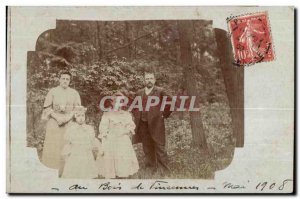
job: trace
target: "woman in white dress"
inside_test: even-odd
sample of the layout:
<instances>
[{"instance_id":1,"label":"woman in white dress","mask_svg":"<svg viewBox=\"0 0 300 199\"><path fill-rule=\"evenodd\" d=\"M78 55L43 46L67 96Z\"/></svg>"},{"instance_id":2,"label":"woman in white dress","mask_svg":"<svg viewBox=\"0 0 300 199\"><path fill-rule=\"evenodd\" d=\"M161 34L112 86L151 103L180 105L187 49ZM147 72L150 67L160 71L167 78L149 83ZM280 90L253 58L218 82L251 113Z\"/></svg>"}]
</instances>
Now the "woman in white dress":
<instances>
[{"instance_id":1,"label":"woman in white dress","mask_svg":"<svg viewBox=\"0 0 300 199\"><path fill-rule=\"evenodd\" d=\"M75 108L75 118L76 122L71 124L71 125L67 130L65 136L65 141L66 143L62 151L62 156L65 157L65 164L62 175L62 178L85 178L90 179L98 177L98 171L95 159L93 154L93 150L98 149L100 152L101 146L99 140L95 137L95 133L93 127L89 125L85 124L85 114L86 108L81 106Z\"/></svg>"},{"instance_id":2,"label":"woman in white dress","mask_svg":"<svg viewBox=\"0 0 300 199\"><path fill-rule=\"evenodd\" d=\"M136 173L139 168L138 162L131 140L131 136L134 134L135 126L132 116L128 111L122 110L122 107L117 107L116 109L103 113L99 127L99 131L100 133L98 137L102 140L102 144L103 154L99 153L97 159L97 164L99 171L99 175L108 178L125 178ZM115 102L117 97L122 95L121 93L117 93L111 105L114 107L116 106Z\"/></svg>"}]
</instances>

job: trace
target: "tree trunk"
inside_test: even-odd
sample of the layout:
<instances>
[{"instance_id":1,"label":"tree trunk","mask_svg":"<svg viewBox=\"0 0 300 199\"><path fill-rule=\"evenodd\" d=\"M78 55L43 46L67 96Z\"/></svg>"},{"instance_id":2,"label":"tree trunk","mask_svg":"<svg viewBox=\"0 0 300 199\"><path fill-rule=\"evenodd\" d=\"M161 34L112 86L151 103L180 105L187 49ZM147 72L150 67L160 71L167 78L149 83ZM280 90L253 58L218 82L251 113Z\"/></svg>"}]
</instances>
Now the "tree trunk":
<instances>
[{"instance_id":1,"label":"tree trunk","mask_svg":"<svg viewBox=\"0 0 300 199\"><path fill-rule=\"evenodd\" d=\"M218 51L220 62L219 66L221 67L226 89L226 91L229 101L231 117L232 117L233 132L236 142L236 147L244 147L244 67L236 67L232 64L234 61L232 48L230 44L230 40L227 35L228 34L225 30L219 29L214 29L215 31L217 44L218 46Z\"/></svg>"},{"instance_id":2,"label":"tree trunk","mask_svg":"<svg viewBox=\"0 0 300 199\"><path fill-rule=\"evenodd\" d=\"M98 61L100 61L101 60L103 55L102 48L102 33L101 35L102 29L102 22L98 21L96 22L97 24L97 29L96 27L97 32L96 30L97 33L96 38L97 36L96 45L98 57Z\"/></svg>"},{"instance_id":3,"label":"tree trunk","mask_svg":"<svg viewBox=\"0 0 300 199\"><path fill-rule=\"evenodd\" d=\"M129 44L130 42L130 26L129 22L125 21L124 24L125 22L124 38L125 44ZM128 47L124 49L125 53L124 51L124 55L127 59L131 60L132 49L132 45L131 44L127 46Z\"/></svg>"},{"instance_id":4,"label":"tree trunk","mask_svg":"<svg viewBox=\"0 0 300 199\"><path fill-rule=\"evenodd\" d=\"M192 61L192 55L191 44L193 31L192 29L193 25L191 21L187 21L181 20L183 21L178 21L179 39L181 56L181 62L183 69L183 73L185 80L185 86L189 96L196 96L195 106L200 106L200 101L199 92L197 88L197 84L198 80L196 76L197 70L195 66ZM207 143L203 126L201 112L199 111L189 111L190 116L191 124L193 140L193 145L206 151L208 151Z\"/></svg>"},{"instance_id":5,"label":"tree trunk","mask_svg":"<svg viewBox=\"0 0 300 199\"><path fill-rule=\"evenodd\" d=\"M140 23L138 20L136 23L135 21L135 38L138 38L139 37ZM138 45L137 47L137 43L135 40L134 45L134 59L138 58L137 57L137 51Z\"/></svg>"}]
</instances>

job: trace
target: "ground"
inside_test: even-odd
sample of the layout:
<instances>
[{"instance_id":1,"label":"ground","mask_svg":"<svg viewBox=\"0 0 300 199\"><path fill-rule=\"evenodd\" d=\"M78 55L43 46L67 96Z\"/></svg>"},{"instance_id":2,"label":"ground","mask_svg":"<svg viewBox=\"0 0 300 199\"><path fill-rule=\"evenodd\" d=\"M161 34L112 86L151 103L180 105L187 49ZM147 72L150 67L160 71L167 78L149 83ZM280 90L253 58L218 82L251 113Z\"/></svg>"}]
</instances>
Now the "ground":
<instances>
[{"instance_id":1,"label":"ground","mask_svg":"<svg viewBox=\"0 0 300 199\"><path fill-rule=\"evenodd\" d=\"M189 121L189 114L177 112L172 113L171 117L165 120L166 130L166 149L169 160L169 166L171 170L171 174L167 176L161 175L161 173L150 173L149 170L145 169L145 159L141 143L134 145L139 163L140 167L140 171L131 178L146 179L168 178L173 179L210 179L214 178L214 172L226 168L231 162L234 152L234 140L232 136L232 127L228 104L226 103L203 104L201 111L203 119L203 124L209 149L209 153L206 153L200 149L192 147L192 136L191 127ZM36 137L28 136L28 147L36 147L38 150L39 157L41 157L44 135L39 133ZM39 125L44 127L44 124Z\"/></svg>"},{"instance_id":2,"label":"ground","mask_svg":"<svg viewBox=\"0 0 300 199\"><path fill-rule=\"evenodd\" d=\"M178 114L175 113L175 115L166 120L167 142L166 149L169 161L169 166L171 170L171 175L165 176L158 172L153 175L145 166L145 159L141 143L134 146L139 161L140 169L138 173L131 178L146 179L160 179L164 178L175 179L210 179L214 178L214 171L226 168L230 163L232 159L234 151L234 146L231 142L226 143L226 132L230 127L230 123L225 124L223 123L219 123L215 120L214 124L209 124L209 121L204 121L207 133L206 132L208 138L210 150L210 155L200 149L191 147L192 138L191 129L188 120L187 121L188 114L184 114L183 120L178 119ZM214 139L215 145L212 144L210 140L219 135L214 135L214 133L223 135L220 140ZM205 116L214 113L206 113L202 114ZM225 109L217 109L220 111L225 111ZM211 109L210 111L216 111L216 109ZM233 135L230 131L228 135ZM205 111L209 111L208 107Z\"/></svg>"}]
</instances>

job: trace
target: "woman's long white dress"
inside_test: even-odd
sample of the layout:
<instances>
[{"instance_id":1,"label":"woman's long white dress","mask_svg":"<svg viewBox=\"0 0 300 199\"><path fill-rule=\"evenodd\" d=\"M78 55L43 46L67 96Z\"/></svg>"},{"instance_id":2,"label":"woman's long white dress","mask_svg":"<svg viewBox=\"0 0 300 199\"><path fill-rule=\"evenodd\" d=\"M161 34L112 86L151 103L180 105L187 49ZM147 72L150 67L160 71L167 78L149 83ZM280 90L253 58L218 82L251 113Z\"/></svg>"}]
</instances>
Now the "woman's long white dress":
<instances>
[{"instance_id":1,"label":"woman's long white dress","mask_svg":"<svg viewBox=\"0 0 300 199\"><path fill-rule=\"evenodd\" d=\"M81 105L81 101L78 92L74 89L70 88L64 89L60 86L51 89L48 93L45 99L43 112L42 117L43 120L47 121L46 127L46 131L43 149L41 161L44 165L50 168L57 169L61 169L63 166L61 159L61 151L64 145L64 138L65 132L71 122L69 122L61 126L59 126L57 122L54 118L50 117L51 113L54 112L61 117L65 117L70 114L71 114L75 107Z\"/></svg>"},{"instance_id":2,"label":"woman's long white dress","mask_svg":"<svg viewBox=\"0 0 300 199\"><path fill-rule=\"evenodd\" d=\"M130 138L130 134L134 134L135 125L132 118L131 114L129 112L121 110L122 111L106 112L103 115L99 127L99 137L102 141L102 148L104 153L103 157L99 152L97 159L97 164L99 171L99 175L100 175L106 178L127 177L134 174L138 171L139 167L137 158Z\"/></svg>"},{"instance_id":3,"label":"woman's long white dress","mask_svg":"<svg viewBox=\"0 0 300 199\"><path fill-rule=\"evenodd\" d=\"M90 179L98 177L98 171L95 159L93 155L93 148L97 147L99 146L98 141L95 137L94 130L92 126L84 124L80 125L74 122L67 130L65 136L66 145L65 145L61 154L66 157L65 164L62 175L62 178L86 178Z\"/></svg>"}]
</instances>

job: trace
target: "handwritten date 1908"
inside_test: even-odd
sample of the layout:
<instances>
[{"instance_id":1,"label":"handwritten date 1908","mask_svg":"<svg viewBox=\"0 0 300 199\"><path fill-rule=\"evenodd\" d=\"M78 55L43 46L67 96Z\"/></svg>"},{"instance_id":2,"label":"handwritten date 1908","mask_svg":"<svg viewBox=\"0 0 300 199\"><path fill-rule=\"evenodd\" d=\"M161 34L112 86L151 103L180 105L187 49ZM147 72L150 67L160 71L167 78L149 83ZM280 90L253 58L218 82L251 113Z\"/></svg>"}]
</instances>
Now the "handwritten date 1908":
<instances>
[{"instance_id":1,"label":"handwritten date 1908","mask_svg":"<svg viewBox=\"0 0 300 199\"><path fill-rule=\"evenodd\" d=\"M276 184L275 182L271 183L267 182L268 181L258 183L256 187L256 190L264 191L265 190L270 190L277 189L281 191L284 190L285 187L287 183L293 181L292 179L286 179L280 184Z\"/></svg>"}]
</instances>

